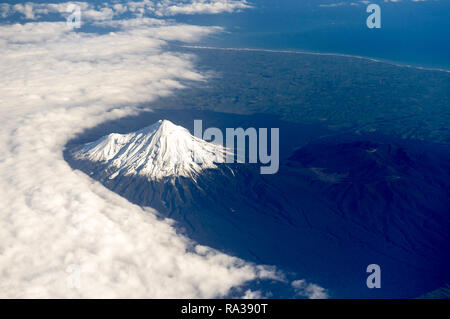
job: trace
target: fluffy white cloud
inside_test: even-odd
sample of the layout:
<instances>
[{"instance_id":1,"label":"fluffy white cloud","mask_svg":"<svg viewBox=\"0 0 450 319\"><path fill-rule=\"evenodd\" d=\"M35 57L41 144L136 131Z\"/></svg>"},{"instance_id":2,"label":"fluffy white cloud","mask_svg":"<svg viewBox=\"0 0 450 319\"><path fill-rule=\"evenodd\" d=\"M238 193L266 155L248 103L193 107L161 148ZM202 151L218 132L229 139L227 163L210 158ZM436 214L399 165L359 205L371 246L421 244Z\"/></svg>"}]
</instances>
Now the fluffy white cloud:
<instances>
[{"instance_id":1,"label":"fluffy white cloud","mask_svg":"<svg viewBox=\"0 0 450 319\"><path fill-rule=\"evenodd\" d=\"M292 286L296 292L298 296L310 298L308 299L324 299L328 298L328 295L325 289L315 284L306 282L307 281L303 279L301 280L296 280L291 283Z\"/></svg>"},{"instance_id":2,"label":"fluffy white cloud","mask_svg":"<svg viewBox=\"0 0 450 319\"><path fill-rule=\"evenodd\" d=\"M38 22L0 25L0 43L2 50L0 57L0 214L0 297L190 297L216 297L226 295L231 289L255 279L283 279L273 267L255 265L196 244L176 233L171 220L159 220L154 210L134 205L78 171L73 171L63 159L64 145L79 132L108 120L138 114L137 104L149 103L157 97L171 94L177 89L183 88L182 80L205 81L205 76L196 71L190 55L164 51L168 40L191 42L221 29L219 28L194 26L148 18L136 18L129 20L96 19L99 26L115 26L115 32L97 34L70 31L65 22ZM44 13L44 7L55 12L62 11L68 4L43 5L39 11L21 8L30 18ZM258 296L255 292L248 291L247 297Z\"/></svg>"},{"instance_id":3,"label":"fluffy white cloud","mask_svg":"<svg viewBox=\"0 0 450 319\"><path fill-rule=\"evenodd\" d=\"M231 13L237 11L244 9L248 9L252 7L245 1L237 0L196 0L192 1L183 2L175 1L163 1L162 4L157 4L155 12L156 14L162 16L170 16L180 14L202 14L200 13L215 14L225 12Z\"/></svg>"},{"instance_id":4,"label":"fluffy white cloud","mask_svg":"<svg viewBox=\"0 0 450 319\"><path fill-rule=\"evenodd\" d=\"M27 2L24 4L16 4L14 5L5 3L0 6L0 15L5 18L16 13L21 14L25 19L33 20L40 19L41 17L52 13L63 14L67 13L68 8L70 4L75 4L79 6L82 10L86 12L94 10L94 6L86 2L78 2L74 2L60 3L39 3Z\"/></svg>"},{"instance_id":5,"label":"fluffy white cloud","mask_svg":"<svg viewBox=\"0 0 450 319\"><path fill-rule=\"evenodd\" d=\"M92 34L69 31L65 22L38 22L0 26L2 53L0 57L0 190L0 297L205 297L224 296L233 287L257 278L276 277L273 269L254 265L195 244L176 233L170 220L158 220L154 211L133 205L80 172L71 170L61 155L66 142L75 135L106 120L136 114L134 106L183 87L179 80L204 80L203 76L195 70L189 55L165 52L161 49L167 40L192 41L217 29L173 24L142 19L124 22L116 33ZM80 286L70 284L79 271Z\"/></svg>"},{"instance_id":6,"label":"fluffy white cloud","mask_svg":"<svg viewBox=\"0 0 450 319\"><path fill-rule=\"evenodd\" d=\"M242 296L242 299L260 299L262 298L262 294L261 291L257 290L258 291L253 291L249 289L250 290L246 290L244 296Z\"/></svg>"},{"instance_id":7,"label":"fluffy white cloud","mask_svg":"<svg viewBox=\"0 0 450 319\"><path fill-rule=\"evenodd\" d=\"M55 13L69 15L68 8L69 3L77 5L81 8L83 18L89 20L110 20L117 16L127 13L131 13L136 17L143 17L144 15L163 16L172 16L180 14L188 15L197 14L216 14L225 12L230 13L251 8L251 6L244 0L188 0L180 1L172 0L156 1L145 0L141 1L123 1L112 4L105 3L98 5L86 2L80 2L76 1L64 3L38 3L28 2L24 4L15 4L17 5L3 4L0 7L0 16L6 17L15 13L20 13L25 19L34 20L48 14Z\"/></svg>"}]
</instances>

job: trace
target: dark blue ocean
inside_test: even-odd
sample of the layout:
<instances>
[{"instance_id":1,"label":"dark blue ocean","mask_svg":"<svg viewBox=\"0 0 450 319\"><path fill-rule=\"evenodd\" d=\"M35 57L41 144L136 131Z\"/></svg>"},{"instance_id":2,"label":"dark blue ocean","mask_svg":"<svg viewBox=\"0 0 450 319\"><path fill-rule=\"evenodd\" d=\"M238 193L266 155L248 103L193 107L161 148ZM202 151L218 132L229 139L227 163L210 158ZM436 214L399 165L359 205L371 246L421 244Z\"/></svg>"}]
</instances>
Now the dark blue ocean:
<instances>
[{"instance_id":1,"label":"dark blue ocean","mask_svg":"<svg viewBox=\"0 0 450 319\"><path fill-rule=\"evenodd\" d=\"M355 55L426 67L450 69L450 0L404 0L393 2L378 0L369 1L381 6L381 29L369 29L366 25L366 20L370 13L366 12L367 5L360 0L246 0L253 9L245 9L238 13L182 15L170 17L179 22L186 22L196 25L211 25L223 27L224 31L205 40L199 44L220 47L307 51ZM33 0L37 3L54 2L64 2L60 0ZM23 18L16 15L11 18L15 22L25 22ZM81 31L103 32L104 31L84 27ZM3 2L14 4L26 1L7 0ZM102 3L102 0L93 0L92 3Z\"/></svg>"},{"instance_id":2,"label":"dark blue ocean","mask_svg":"<svg viewBox=\"0 0 450 319\"><path fill-rule=\"evenodd\" d=\"M248 2L255 8L239 13L216 15L179 16L175 19L195 24L216 25L225 27L225 32L207 40L202 44L221 47L253 48L283 50L299 50L356 55L427 67L450 69L450 1L444 0L415 2L408 0L397 2L369 1L379 4L381 9L381 29L369 29L366 25L366 20L369 15L366 11L367 5L357 1L341 0L328 1L318 0L252 0ZM320 6L334 3L338 5L329 7Z\"/></svg>"}]
</instances>

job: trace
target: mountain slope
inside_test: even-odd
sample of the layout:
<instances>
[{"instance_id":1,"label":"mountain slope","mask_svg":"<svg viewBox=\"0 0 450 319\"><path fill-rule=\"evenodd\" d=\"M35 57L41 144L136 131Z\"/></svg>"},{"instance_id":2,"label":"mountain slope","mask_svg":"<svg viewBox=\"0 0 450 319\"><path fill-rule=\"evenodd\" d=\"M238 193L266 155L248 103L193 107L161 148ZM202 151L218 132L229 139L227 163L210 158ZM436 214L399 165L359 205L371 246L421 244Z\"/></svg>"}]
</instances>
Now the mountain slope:
<instances>
[{"instance_id":1,"label":"mountain slope","mask_svg":"<svg viewBox=\"0 0 450 319\"><path fill-rule=\"evenodd\" d=\"M330 142L310 144L295 152L288 163L290 169L309 183L312 188L325 199L337 214L362 226L374 233L384 236L386 240L409 250L437 260L449 260L450 238L448 231L450 227L450 183L448 179L450 175L450 166L447 159L425 152L413 151L397 144L367 141L352 141L339 143Z\"/></svg>"},{"instance_id":2,"label":"mountain slope","mask_svg":"<svg viewBox=\"0 0 450 319\"><path fill-rule=\"evenodd\" d=\"M135 203L144 206L152 206L168 216L177 217L189 222L186 231L192 234L201 226L195 226L198 222L195 214L212 209L224 219L231 213L255 211L261 214L272 215L274 219L284 218L291 223L295 219L285 216L287 211L296 211L285 207L288 203L269 194L277 194L276 189L260 179L257 166L224 163L226 153L232 152L221 146L203 141L191 135L189 131L166 120L161 121L136 132L125 134L110 134L90 143L82 145L70 151L71 161L75 168L83 170L93 178L100 181L106 186ZM208 218L213 218L214 214L210 214Z\"/></svg>"},{"instance_id":3,"label":"mountain slope","mask_svg":"<svg viewBox=\"0 0 450 319\"><path fill-rule=\"evenodd\" d=\"M188 130L167 120L161 120L154 124L136 132L127 134L111 134L91 143L82 146L72 151L72 156L78 160L87 160L92 162L104 164L111 180L119 176L143 176L151 180L156 180L172 176L195 177L204 169L217 168L216 163L224 162L227 150L222 146L206 142L191 135Z\"/></svg>"},{"instance_id":4,"label":"mountain slope","mask_svg":"<svg viewBox=\"0 0 450 319\"><path fill-rule=\"evenodd\" d=\"M227 151L220 146L195 139L188 131L167 122L161 122L131 134L111 134L91 143L76 147L68 160L72 167L80 169L135 204L154 207L164 216L176 220L177 229L196 241L257 263L274 265L290 273L299 274L331 289L336 297L414 297L443 285L449 277L448 238L449 221L446 209L449 171L447 162L431 154L429 158L392 144L384 144L362 141L347 143L336 141L307 145L293 154L290 160L281 165L279 173L274 175L260 175L258 165L222 163L219 158ZM382 290L368 290L365 284L365 268L372 263L380 264L387 279Z\"/></svg>"}]
</instances>

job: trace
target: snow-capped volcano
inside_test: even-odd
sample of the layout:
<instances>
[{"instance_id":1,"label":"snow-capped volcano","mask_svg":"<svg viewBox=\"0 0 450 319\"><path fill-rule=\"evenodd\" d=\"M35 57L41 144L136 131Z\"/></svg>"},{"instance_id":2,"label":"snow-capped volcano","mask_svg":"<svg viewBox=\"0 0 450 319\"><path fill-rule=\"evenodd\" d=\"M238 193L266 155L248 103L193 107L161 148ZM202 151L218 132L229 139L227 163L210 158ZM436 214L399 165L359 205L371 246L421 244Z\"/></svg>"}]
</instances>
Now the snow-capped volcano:
<instances>
[{"instance_id":1,"label":"snow-capped volcano","mask_svg":"<svg viewBox=\"0 0 450 319\"><path fill-rule=\"evenodd\" d=\"M72 152L72 156L78 160L86 160L106 165L110 180L120 175L126 176L135 175L146 176L150 181L173 176L194 177L202 170L208 168L216 168L215 163L224 163L227 149L223 146L208 142L191 135L188 130L167 120L159 120L158 122L133 133L125 134L119 134L113 133L103 137L96 141L83 145Z\"/></svg>"},{"instance_id":2,"label":"snow-capped volcano","mask_svg":"<svg viewBox=\"0 0 450 319\"><path fill-rule=\"evenodd\" d=\"M66 157L72 168L80 170L136 205L155 208L159 216L170 218L179 232L198 243L223 251L232 252L235 256L261 264L271 264L300 273L309 271L328 274L324 280L341 276L349 279L349 287L342 288L342 281L338 280L329 287L352 297L373 296L361 281L361 273L374 260L400 278L394 283L387 284L386 296L403 293L412 282L425 291L446 284L450 262L448 255L450 245L448 212L449 202L449 161L447 155L428 149L416 149L409 146L386 141L361 140L361 136L334 136L311 142L294 152L290 158L281 163L279 174L261 175L258 165L235 163L215 164L223 160L224 148L195 138L186 130L167 121L160 121L154 125L126 135L112 134L92 143L81 146ZM445 274L444 280L436 280L435 273ZM196 159L202 160L202 165L196 163Z\"/></svg>"}]
</instances>

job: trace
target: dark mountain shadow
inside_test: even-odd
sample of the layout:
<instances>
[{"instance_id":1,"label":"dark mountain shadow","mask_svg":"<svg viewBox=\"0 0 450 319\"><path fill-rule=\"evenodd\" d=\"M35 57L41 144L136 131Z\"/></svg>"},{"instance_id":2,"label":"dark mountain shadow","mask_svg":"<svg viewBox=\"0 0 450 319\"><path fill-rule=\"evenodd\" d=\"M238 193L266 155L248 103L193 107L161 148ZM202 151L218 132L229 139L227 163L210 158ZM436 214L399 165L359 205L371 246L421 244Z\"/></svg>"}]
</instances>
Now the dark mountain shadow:
<instances>
[{"instance_id":1,"label":"dark mountain shadow","mask_svg":"<svg viewBox=\"0 0 450 319\"><path fill-rule=\"evenodd\" d=\"M144 177L122 176L110 179L102 164L73 160L69 151L76 145L94 140L111 132L125 133L138 129L161 118L166 118L192 130L188 123L194 118L204 119L204 126L239 127L245 116L199 112L192 112L189 119L183 111L147 113L141 117L107 123L80 136L68 144L65 158L74 169L80 169L135 204L156 208L163 217L170 217L176 221L177 230L197 242L259 264L275 265L295 279L305 278L327 288L331 297L349 298L402 298L415 297L444 285L450 280L449 267L449 185L448 157L434 145L392 141L388 137L343 135L318 139L320 131L323 137L327 132L316 128L316 132L298 126L280 125L280 133L290 137L283 147L283 162L277 175L259 175L259 165L220 164L217 169L204 170L195 180L181 177L152 181ZM380 264L383 274L382 289L368 289L365 284L367 264ZM257 117L246 121L260 128L259 123L267 123L266 127L273 127L274 119ZM290 297L284 287L273 297ZM298 145L303 146L292 153L293 148Z\"/></svg>"}]
</instances>

